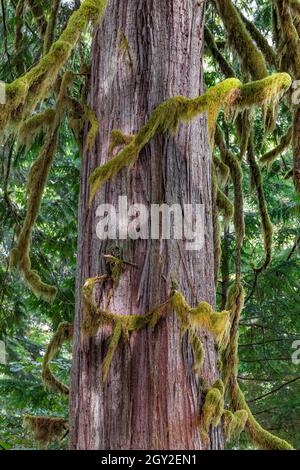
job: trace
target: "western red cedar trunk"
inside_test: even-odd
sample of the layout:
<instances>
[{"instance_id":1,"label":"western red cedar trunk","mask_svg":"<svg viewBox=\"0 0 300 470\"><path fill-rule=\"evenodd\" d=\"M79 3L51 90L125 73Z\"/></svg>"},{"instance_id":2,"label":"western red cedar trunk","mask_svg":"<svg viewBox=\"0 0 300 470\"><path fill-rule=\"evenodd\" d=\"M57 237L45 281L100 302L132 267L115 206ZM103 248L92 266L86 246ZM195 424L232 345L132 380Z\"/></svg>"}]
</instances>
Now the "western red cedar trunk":
<instances>
[{"instance_id":1,"label":"western red cedar trunk","mask_svg":"<svg viewBox=\"0 0 300 470\"><path fill-rule=\"evenodd\" d=\"M88 178L91 172L110 158L108 150L111 131L118 128L128 135L138 131L158 104L176 94L194 98L203 91L203 67L202 62L203 44L204 2L192 0L110 0L103 22L98 27L94 36L92 68L89 96L89 104L99 117L100 129L94 150L85 152L82 163L79 223L77 298L70 406L71 416L71 449L220 449L223 445L221 429L211 429L209 444L202 443L199 431L199 417L204 388L210 385L218 375L215 345L211 335L202 334L205 352L205 360L200 379L193 373L193 359L187 336L181 338L180 327L174 314L165 315L153 332L150 328L133 334L128 344L123 340L113 359L107 381L103 383L101 367L111 332L110 327L103 327L95 338L84 338L81 327L82 317L81 288L87 278L106 273L108 268L103 255L119 252L124 260L132 262L126 266L118 288L112 289L110 285L97 286L95 298L99 305L105 304L110 296L109 311L121 314L137 314L146 313L165 300L170 293L172 279L176 281L191 306L203 299L214 305L215 299L211 185L211 163L206 118L202 116L187 125L181 125L177 135L160 135L147 145L133 169L123 171L100 190L93 205L89 208L89 193ZM183 240L150 240L100 241L96 235L96 207L103 202L117 205L119 195L127 195L129 203L158 204L191 203L205 204L205 242L201 251L187 251Z\"/></svg>"}]
</instances>

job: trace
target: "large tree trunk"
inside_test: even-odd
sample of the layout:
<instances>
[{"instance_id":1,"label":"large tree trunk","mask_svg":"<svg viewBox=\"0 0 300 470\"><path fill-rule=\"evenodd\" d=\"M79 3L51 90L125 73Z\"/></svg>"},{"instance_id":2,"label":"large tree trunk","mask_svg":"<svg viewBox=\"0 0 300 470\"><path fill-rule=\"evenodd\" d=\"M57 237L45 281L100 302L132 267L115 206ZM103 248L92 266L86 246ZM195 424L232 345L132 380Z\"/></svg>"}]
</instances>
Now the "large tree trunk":
<instances>
[{"instance_id":1,"label":"large tree trunk","mask_svg":"<svg viewBox=\"0 0 300 470\"><path fill-rule=\"evenodd\" d=\"M122 257L135 265L127 264L117 290L108 285L97 287L96 298L100 305L111 295L109 310L116 313L129 314L146 313L166 299L170 292L172 280L176 279L188 302L193 305L204 299L213 305L215 301L210 156L206 119L205 115L187 125L182 125L176 135L163 135L156 138L145 148L134 168L129 172L125 170L98 192L94 206L89 208L88 177L95 167L107 161L111 129L120 129L127 134L135 133L144 123L156 106L164 100L177 95L195 97L202 92L203 69L202 64L204 12L204 2L192 0L110 0L103 23L97 29L93 45L93 60L89 104L97 114L100 124L100 130L94 151L84 153L80 193L77 300L70 408L71 412L71 449L220 449L223 445L221 429L211 429L209 444L203 445L199 431L199 413L203 388L211 384L217 376L217 357L213 340L210 335L202 335L205 351L205 362L201 373L203 380L197 379L193 371L193 357L186 336L181 339L180 326L175 315L170 314L160 321L155 330L145 329L132 335L129 343L122 341L112 362L107 382L103 384L101 366L111 331L106 327L94 338L84 338L81 330L82 312L81 288L86 279L108 272L103 255L112 253L112 241L102 242L96 237L96 207L103 202L117 204L119 195L127 195L129 202L152 204L196 203L205 205L205 242L201 251L186 251L184 242L179 240L155 240L115 241L115 245L121 246Z\"/></svg>"}]
</instances>

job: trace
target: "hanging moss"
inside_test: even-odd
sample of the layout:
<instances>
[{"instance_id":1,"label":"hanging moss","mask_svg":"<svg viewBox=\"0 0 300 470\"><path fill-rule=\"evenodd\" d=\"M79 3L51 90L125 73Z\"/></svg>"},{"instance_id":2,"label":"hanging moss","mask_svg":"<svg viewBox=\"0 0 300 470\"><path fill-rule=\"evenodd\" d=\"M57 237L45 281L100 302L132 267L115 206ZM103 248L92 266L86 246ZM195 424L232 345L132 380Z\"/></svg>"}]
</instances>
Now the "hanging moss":
<instances>
[{"instance_id":1,"label":"hanging moss","mask_svg":"<svg viewBox=\"0 0 300 470\"><path fill-rule=\"evenodd\" d=\"M86 336L95 336L98 332L100 326L106 324L114 327L116 322L120 321L122 325L123 331L130 333L134 331L138 331L148 326L154 329L161 316L164 309L170 305L170 299L167 300L152 311L144 315L132 315L114 314L97 307L94 301L94 288L97 283L111 282L112 280L111 276L105 275L87 280L82 288L83 310L83 321L82 325L83 331Z\"/></svg>"},{"instance_id":2,"label":"hanging moss","mask_svg":"<svg viewBox=\"0 0 300 470\"><path fill-rule=\"evenodd\" d=\"M122 334L122 322L120 321L116 321L113 329L113 333L111 337L107 353L106 354L103 364L103 381L105 382L107 378L110 366L115 353L118 347Z\"/></svg>"},{"instance_id":3,"label":"hanging moss","mask_svg":"<svg viewBox=\"0 0 300 470\"><path fill-rule=\"evenodd\" d=\"M221 229L219 217L219 208L217 203L218 197L218 184L215 165L212 162L212 189L211 187L212 195L212 213L213 235L214 259L214 275L215 287L218 283L218 278L221 262L222 253L221 238Z\"/></svg>"},{"instance_id":4,"label":"hanging moss","mask_svg":"<svg viewBox=\"0 0 300 470\"><path fill-rule=\"evenodd\" d=\"M217 125L216 129L215 140L220 151L221 157L225 164L229 166L231 179L233 183L234 193L234 218L233 216L236 238L236 268L237 278L240 279L241 250L245 234L244 211L243 182L243 174L241 165L237 158L228 150L221 128Z\"/></svg>"},{"instance_id":5,"label":"hanging moss","mask_svg":"<svg viewBox=\"0 0 300 470\"><path fill-rule=\"evenodd\" d=\"M220 16L221 17L227 33L229 42L237 53L240 59L242 67L245 73L250 73L250 74L254 80L259 80L267 76L268 72L263 54L261 52L255 45L242 20L236 8L231 0L214 0L214 3Z\"/></svg>"},{"instance_id":6,"label":"hanging moss","mask_svg":"<svg viewBox=\"0 0 300 470\"><path fill-rule=\"evenodd\" d=\"M222 357L223 369L223 380L226 389L229 387L232 374L232 371L238 371L238 340L240 316L244 306L244 290L241 282L238 280L232 284L228 290L227 295L226 309L231 312L229 339L226 347L223 351Z\"/></svg>"},{"instance_id":7,"label":"hanging moss","mask_svg":"<svg viewBox=\"0 0 300 470\"><path fill-rule=\"evenodd\" d=\"M58 98L55 115L53 123L46 136L44 144L37 159L32 166L29 173L27 187L28 196L27 197L27 209L26 216L19 234L16 247L12 250L10 262L11 269L19 269L28 285L35 294L47 301L52 301L55 297L57 292L56 288L43 282L38 274L32 270L30 255L30 251L33 229L38 216L44 190L55 153L60 122L62 114L64 108L63 103L66 91L73 79L72 74L66 72L62 81Z\"/></svg>"},{"instance_id":8,"label":"hanging moss","mask_svg":"<svg viewBox=\"0 0 300 470\"><path fill-rule=\"evenodd\" d=\"M192 330L194 329L189 329L188 334L189 339L189 343L191 346L193 352L194 362L194 371L196 375L200 376L205 356L204 348L201 340L197 332L198 331Z\"/></svg>"},{"instance_id":9,"label":"hanging moss","mask_svg":"<svg viewBox=\"0 0 300 470\"><path fill-rule=\"evenodd\" d=\"M239 413L233 418L229 413L225 413L225 420L229 421L225 424L225 431L230 437L236 428L237 432L242 430L244 422L246 422L246 428L252 441L261 449L272 450L291 450L292 446L285 441L275 436L261 427L252 414L238 383L237 377L238 371L238 338L240 317L244 304L244 293L243 288L240 282L236 282L230 288L228 292L226 308L231 310L231 319L230 340L224 353L222 358L223 368L223 375L225 388L229 396L232 410ZM232 423L232 419L236 419L237 425Z\"/></svg>"},{"instance_id":10,"label":"hanging moss","mask_svg":"<svg viewBox=\"0 0 300 470\"><path fill-rule=\"evenodd\" d=\"M281 50L281 68L285 70L292 70L295 76L296 77L300 77L300 51L299 53L300 39L297 30L293 21L294 14L296 13L291 10L288 0L274 0L274 3L277 9L277 20L279 21L280 29L280 40L279 47Z\"/></svg>"},{"instance_id":11,"label":"hanging moss","mask_svg":"<svg viewBox=\"0 0 300 470\"><path fill-rule=\"evenodd\" d=\"M157 134L167 132L176 132L180 122L187 122L204 112L209 110L209 117L208 117L210 133L212 134L215 120L219 113L221 107L225 104L233 90L240 86L239 80L235 79L228 79L216 86L209 89L207 93L195 99L189 99L182 97L175 97L161 104L154 110L146 124L142 128L133 138L129 144L117 155L102 166L96 169L90 176L91 192L91 202L96 194L102 184L103 184L118 173L125 167L132 167L135 163L141 151L150 140Z\"/></svg>"},{"instance_id":12,"label":"hanging moss","mask_svg":"<svg viewBox=\"0 0 300 470\"><path fill-rule=\"evenodd\" d=\"M290 75L283 73L277 73L269 76L261 80L256 81L248 83L239 88L240 93L240 97L236 99L236 104L239 105L240 109L250 108L253 106L263 105L266 106L271 104L275 99L275 103L279 99L285 91L289 89L292 83Z\"/></svg>"},{"instance_id":13,"label":"hanging moss","mask_svg":"<svg viewBox=\"0 0 300 470\"><path fill-rule=\"evenodd\" d=\"M85 30L90 21L95 22L103 15L107 4L107 0L84 0L79 9L72 14L66 27L58 40L52 46L50 50L41 60L38 65L34 67L23 76L6 86L6 104L0 107L0 132L3 133L8 128L19 127L21 123L36 107L39 103L45 99L55 84L59 72L70 56L81 35Z\"/></svg>"},{"instance_id":14,"label":"hanging moss","mask_svg":"<svg viewBox=\"0 0 300 470\"><path fill-rule=\"evenodd\" d=\"M214 156L213 161L215 167L218 171L218 180L219 180L221 185L224 186L225 186L228 180L230 173L229 167L221 160L218 157Z\"/></svg>"},{"instance_id":15,"label":"hanging moss","mask_svg":"<svg viewBox=\"0 0 300 470\"><path fill-rule=\"evenodd\" d=\"M46 353L44 357L42 368L42 378L44 383L49 389L53 391L57 391L65 395L68 395L69 391L68 387L58 380L53 374L50 368L50 364L53 359L58 355L64 342L71 340L73 336L73 325L65 322L60 324L55 334L49 344Z\"/></svg>"},{"instance_id":16,"label":"hanging moss","mask_svg":"<svg viewBox=\"0 0 300 470\"><path fill-rule=\"evenodd\" d=\"M118 174L123 168L127 167L131 168L135 163L141 151L150 140L159 133L163 133L167 131L174 132L176 131L180 122L188 122L200 114L206 111L208 112L208 124L211 140L214 134L215 123L221 108L225 108L227 111L235 109L243 109L257 105L269 106L272 101L279 95L291 86L291 79L289 74L276 74L259 81L243 85L236 79L228 79L211 88L204 94L194 99L189 99L182 97L175 97L161 104L155 109L147 122L126 147L117 155L102 166L95 169L90 176L90 202L92 202L99 188L107 181Z\"/></svg>"},{"instance_id":17,"label":"hanging moss","mask_svg":"<svg viewBox=\"0 0 300 470\"><path fill-rule=\"evenodd\" d=\"M235 439L239 439L240 435L244 430L248 419L248 412L245 410L239 410L233 413L229 410L224 410L223 417L224 435L225 433L226 442L230 442L230 441Z\"/></svg>"},{"instance_id":18,"label":"hanging moss","mask_svg":"<svg viewBox=\"0 0 300 470\"><path fill-rule=\"evenodd\" d=\"M272 164L277 158L279 156L289 147L292 141L293 129L291 128L290 127L286 134L282 137L278 146L264 154L261 158L260 161L261 165L265 166L266 165L268 166Z\"/></svg>"},{"instance_id":19,"label":"hanging moss","mask_svg":"<svg viewBox=\"0 0 300 470\"><path fill-rule=\"evenodd\" d=\"M238 10L239 14L245 25L248 31L265 58L268 64L273 67L277 68L277 57L276 52L270 44L266 38L259 30L255 25L255 23L247 18L242 14L240 10Z\"/></svg>"},{"instance_id":20,"label":"hanging moss","mask_svg":"<svg viewBox=\"0 0 300 470\"><path fill-rule=\"evenodd\" d=\"M55 115L55 110L51 109L47 109L35 115L34 115L25 121L21 126L18 135L18 139L19 143L25 145L27 151L33 143L35 137L40 131L47 132L51 127L54 121Z\"/></svg>"},{"instance_id":21,"label":"hanging moss","mask_svg":"<svg viewBox=\"0 0 300 470\"><path fill-rule=\"evenodd\" d=\"M87 106L85 108L85 112L84 116L87 121L89 122L90 126L86 139L86 149L90 150L94 147L98 133L99 129L99 122L96 114L92 109Z\"/></svg>"},{"instance_id":22,"label":"hanging moss","mask_svg":"<svg viewBox=\"0 0 300 470\"><path fill-rule=\"evenodd\" d=\"M52 441L59 443L59 441L68 430L69 429L68 422L64 418L56 417L39 416L25 415L23 419L23 424L24 428L30 430L33 434L35 440L39 446L47 448Z\"/></svg>"},{"instance_id":23,"label":"hanging moss","mask_svg":"<svg viewBox=\"0 0 300 470\"><path fill-rule=\"evenodd\" d=\"M221 402L222 398L222 396L219 390L214 388L211 388L207 393L205 399L204 404L202 408L202 413L201 418L202 424L202 428L206 433L209 431L209 427L213 420L217 411L219 403Z\"/></svg>"},{"instance_id":24,"label":"hanging moss","mask_svg":"<svg viewBox=\"0 0 300 470\"><path fill-rule=\"evenodd\" d=\"M228 340L228 334L230 326L230 311L214 312L211 306L207 303L203 301L193 308L189 306L180 292L174 292L172 301L174 309L178 317L181 321L184 327L196 330L200 328L213 334L219 347L224 347Z\"/></svg>"},{"instance_id":25,"label":"hanging moss","mask_svg":"<svg viewBox=\"0 0 300 470\"><path fill-rule=\"evenodd\" d=\"M218 188L217 195L217 206L219 210L223 213L224 217L225 224L229 224L227 223L232 219L234 211L234 209L233 205L227 196L219 189Z\"/></svg>"},{"instance_id":26,"label":"hanging moss","mask_svg":"<svg viewBox=\"0 0 300 470\"><path fill-rule=\"evenodd\" d=\"M258 274L267 268L271 262L272 258L273 242L273 227L269 215L265 198L263 186L263 181L260 169L255 158L254 151L253 139L251 138L249 142L247 156L247 161L248 159L251 175L251 179L257 193L260 216L264 243L265 255L265 259L260 267L255 269Z\"/></svg>"},{"instance_id":27,"label":"hanging moss","mask_svg":"<svg viewBox=\"0 0 300 470\"><path fill-rule=\"evenodd\" d=\"M257 422L252 413L239 386L238 385L236 380L231 388L232 400L234 408L239 410L243 410L247 412L248 416L246 423L246 428L252 441L261 449L266 450L293 450L293 447L286 441L274 435L268 431L262 428L262 426Z\"/></svg>"},{"instance_id":28,"label":"hanging moss","mask_svg":"<svg viewBox=\"0 0 300 470\"><path fill-rule=\"evenodd\" d=\"M200 431L202 437L206 442L208 439L208 434L210 426L212 425L216 428L220 423L224 409L224 384L219 378L213 385L206 393L203 406L201 410Z\"/></svg>"}]
</instances>

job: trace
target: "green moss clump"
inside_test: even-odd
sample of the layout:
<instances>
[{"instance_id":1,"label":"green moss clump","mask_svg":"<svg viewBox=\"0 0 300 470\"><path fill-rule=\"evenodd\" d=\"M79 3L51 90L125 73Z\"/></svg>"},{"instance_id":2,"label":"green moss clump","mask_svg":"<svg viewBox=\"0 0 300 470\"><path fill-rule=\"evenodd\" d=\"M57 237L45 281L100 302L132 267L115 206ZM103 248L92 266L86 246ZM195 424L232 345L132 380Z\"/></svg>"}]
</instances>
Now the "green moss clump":
<instances>
[{"instance_id":1,"label":"green moss clump","mask_svg":"<svg viewBox=\"0 0 300 470\"><path fill-rule=\"evenodd\" d=\"M245 410L239 410L233 413L229 410L224 410L223 417L224 432L227 443L235 439L239 439L240 435L244 430L248 419L248 412Z\"/></svg>"},{"instance_id":2,"label":"green moss clump","mask_svg":"<svg viewBox=\"0 0 300 470\"><path fill-rule=\"evenodd\" d=\"M221 418L223 414L224 408L224 384L219 378L213 385L206 393L204 401L201 412L200 428L200 432L205 442L208 440L208 434L210 426L212 425L216 427L220 424Z\"/></svg>"},{"instance_id":3,"label":"green moss clump","mask_svg":"<svg viewBox=\"0 0 300 470\"><path fill-rule=\"evenodd\" d=\"M46 133L50 129L53 124L55 116L55 111L52 109L47 109L31 117L24 122L21 126L19 131L18 136L19 143L25 145L26 149L29 149L32 144L37 133L41 131Z\"/></svg>"},{"instance_id":4,"label":"green moss clump","mask_svg":"<svg viewBox=\"0 0 300 470\"><path fill-rule=\"evenodd\" d=\"M211 306L206 302L200 302L197 307L191 308L187 303L183 296L180 292L174 292L172 300L173 306L175 311L183 326L184 330L190 329L195 330L200 328L213 334L219 346L224 347L228 340L228 336L230 325L230 311L214 312Z\"/></svg>"},{"instance_id":5,"label":"green moss clump","mask_svg":"<svg viewBox=\"0 0 300 470\"><path fill-rule=\"evenodd\" d=\"M219 189L218 188L217 195L217 206L219 210L223 213L224 217L225 224L228 224L229 222L232 218L234 213L234 209L233 205L227 196Z\"/></svg>"},{"instance_id":6,"label":"green moss clump","mask_svg":"<svg viewBox=\"0 0 300 470\"><path fill-rule=\"evenodd\" d=\"M86 138L86 149L90 150L94 147L99 130L99 122L96 114L92 109L87 106L85 108L85 113L84 115L86 120L89 122L90 126Z\"/></svg>"},{"instance_id":7,"label":"green moss clump","mask_svg":"<svg viewBox=\"0 0 300 470\"><path fill-rule=\"evenodd\" d=\"M29 429L33 433L35 441L43 448L47 448L51 442L51 441L55 440L58 444L59 441L68 430L69 429L68 422L63 418L57 417L39 416L25 415L23 419L23 425L25 429Z\"/></svg>"},{"instance_id":8,"label":"green moss clump","mask_svg":"<svg viewBox=\"0 0 300 470\"><path fill-rule=\"evenodd\" d=\"M228 166L219 158L215 156L214 157L213 162L215 167L218 171L218 178L222 186L225 186L228 180L230 174L230 170Z\"/></svg>"},{"instance_id":9,"label":"green moss clump","mask_svg":"<svg viewBox=\"0 0 300 470\"><path fill-rule=\"evenodd\" d=\"M202 367L203 365L205 354L202 342L197 332L192 329L189 329L189 342L191 346L193 352L194 360L194 364L193 368L196 375L200 376Z\"/></svg>"},{"instance_id":10,"label":"green moss clump","mask_svg":"<svg viewBox=\"0 0 300 470\"><path fill-rule=\"evenodd\" d=\"M42 368L42 379L44 383L49 389L53 391L57 391L65 395L69 395L69 391L68 387L58 380L53 374L50 368L50 364L53 359L58 355L64 342L72 340L73 334L73 325L65 322L60 324L55 334L49 344L46 353L44 357Z\"/></svg>"},{"instance_id":11,"label":"green moss clump","mask_svg":"<svg viewBox=\"0 0 300 470\"><path fill-rule=\"evenodd\" d=\"M113 330L109 344L109 345L105 358L103 362L103 381L105 382L107 378L112 360L119 344L120 340L122 336L122 322L120 321L116 321Z\"/></svg>"}]
</instances>

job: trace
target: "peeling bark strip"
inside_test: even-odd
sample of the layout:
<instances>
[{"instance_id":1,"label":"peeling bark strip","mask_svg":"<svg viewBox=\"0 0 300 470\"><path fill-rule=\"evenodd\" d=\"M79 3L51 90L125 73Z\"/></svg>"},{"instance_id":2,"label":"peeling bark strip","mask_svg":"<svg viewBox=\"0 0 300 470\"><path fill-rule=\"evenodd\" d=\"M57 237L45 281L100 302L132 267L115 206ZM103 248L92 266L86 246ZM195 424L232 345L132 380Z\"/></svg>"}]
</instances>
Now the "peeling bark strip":
<instances>
[{"instance_id":1,"label":"peeling bark strip","mask_svg":"<svg viewBox=\"0 0 300 470\"><path fill-rule=\"evenodd\" d=\"M176 281L190 305L194 306L202 299L213 305L215 300L211 186L211 161L205 116L196 119L189 125L181 126L176 136L157 136L142 152L137 164L129 174L126 168L113 181L108 181L97 195L93 207L89 209L89 193L88 178L94 169L107 161L109 157L110 136L113 129L119 129L126 135L132 135L142 126L157 105L173 96L181 95L193 98L202 92L202 63L204 12L204 4L190 0L121 0L110 0L103 22L98 28L93 43L93 61L89 102L101 125L94 151L86 151L82 167L79 224L77 294L71 393L70 399L71 449L223 449L223 438L219 428L212 429L207 443L202 443L199 428L199 411L202 400L202 385L198 383L192 369L193 360L188 338L181 339L179 326L174 315L163 319L154 331L148 329L133 334L129 342L122 340L113 359L106 383L102 382L101 365L106 354L111 332L106 325L96 338L84 338L81 331L82 313L81 288L87 279L109 271L105 255L118 255L129 262L125 267L117 287L107 283L99 284L95 300L99 306L107 306L112 313L136 314L149 311L168 297L172 283ZM102 242L96 238L96 207L101 203L117 204L119 195L127 195L130 203L157 204L192 203L205 205L205 244L200 252L185 252L183 240L157 240ZM217 377L216 353L213 338L202 334L206 358L201 373L205 387L211 386Z\"/></svg>"}]
</instances>

